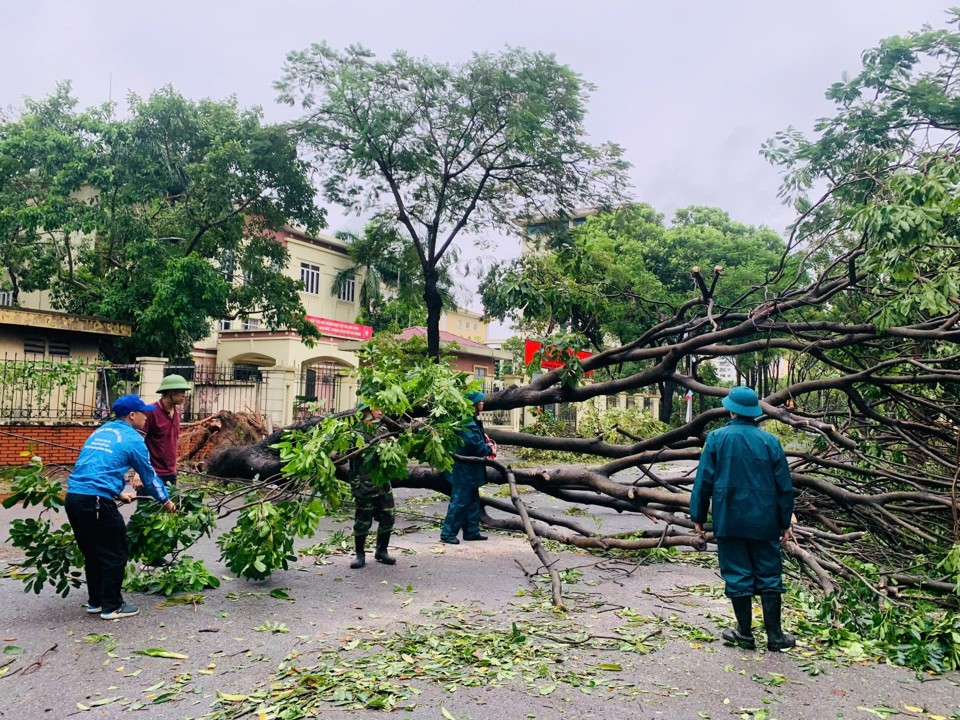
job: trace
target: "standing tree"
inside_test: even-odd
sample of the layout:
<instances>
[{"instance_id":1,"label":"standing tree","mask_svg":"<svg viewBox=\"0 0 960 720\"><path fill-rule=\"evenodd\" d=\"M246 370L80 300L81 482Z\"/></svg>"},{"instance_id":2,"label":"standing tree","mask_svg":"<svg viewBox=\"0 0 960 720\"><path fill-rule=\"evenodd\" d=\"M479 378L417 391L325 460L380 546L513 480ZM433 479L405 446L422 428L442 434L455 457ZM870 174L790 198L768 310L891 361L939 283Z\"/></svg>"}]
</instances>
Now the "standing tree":
<instances>
[{"instance_id":1,"label":"standing tree","mask_svg":"<svg viewBox=\"0 0 960 720\"><path fill-rule=\"evenodd\" d=\"M396 227L376 219L366 225L361 236L345 231L337 233L337 237L347 242L349 255L354 265L338 272L334 279L331 293L338 295L347 281L359 275L363 278L359 291L360 312L356 321L373 326L375 332L401 329L408 326L423 324L426 318L423 275L416 249L398 233ZM450 270L457 258L456 250L450 249L438 265L438 287L444 308L455 308L454 285Z\"/></svg>"},{"instance_id":2,"label":"standing tree","mask_svg":"<svg viewBox=\"0 0 960 720\"><path fill-rule=\"evenodd\" d=\"M19 305L21 294L47 288L58 270L58 236L82 231L91 210L80 193L87 180L87 169L93 166L95 150L83 137L85 126L99 122L95 114L81 115L75 112L76 101L71 97L69 83L59 84L53 95L41 101L27 100L21 117L0 122L0 266L7 277L0 277L0 288L12 293L12 305Z\"/></svg>"},{"instance_id":3,"label":"standing tree","mask_svg":"<svg viewBox=\"0 0 960 720\"><path fill-rule=\"evenodd\" d=\"M134 323L135 333L108 349L113 359L162 354L185 357L217 318L259 315L268 327L293 327L309 340L318 334L305 317L296 281L282 273L288 254L274 234L291 220L315 230L323 225L323 213L316 208L306 165L297 158L296 143L282 127L262 125L260 110L240 110L234 100L192 102L168 87L144 99L131 95L128 118L114 119L111 106L77 113L64 85L44 103L29 103L21 118L0 126L0 176L4 188L0 193L0 255L13 288L51 290L54 306L72 312Z\"/></svg>"},{"instance_id":4,"label":"standing tree","mask_svg":"<svg viewBox=\"0 0 960 720\"><path fill-rule=\"evenodd\" d=\"M289 53L278 88L281 102L301 105L306 113L296 126L303 143L312 150L327 199L355 212L372 210L395 219L404 228L417 254L424 278L423 294L427 310L428 352L439 358L439 321L443 306L439 284L441 263L459 234L511 229L518 217L586 204L601 205L619 198L627 166L617 145L594 146L585 141L584 119L590 85L552 56L513 48L498 54L477 54L464 64L455 66L413 58L399 50L386 61L376 59L369 50L353 46L342 52L317 43L307 51Z\"/></svg>"}]
</instances>

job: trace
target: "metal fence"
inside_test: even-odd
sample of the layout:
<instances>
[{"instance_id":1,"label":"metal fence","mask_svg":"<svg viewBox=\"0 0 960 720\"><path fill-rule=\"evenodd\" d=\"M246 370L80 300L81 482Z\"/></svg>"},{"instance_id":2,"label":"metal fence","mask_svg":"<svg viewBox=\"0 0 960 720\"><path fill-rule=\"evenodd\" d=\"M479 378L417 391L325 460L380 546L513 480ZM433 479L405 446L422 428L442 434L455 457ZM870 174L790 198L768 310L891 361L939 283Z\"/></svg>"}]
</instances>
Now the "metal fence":
<instances>
[{"instance_id":1,"label":"metal fence","mask_svg":"<svg viewBox=\"0 0 960 720\"><path fill-rule=\"evenodd\" d=\"M222 410L263 415L266 411L266 395L262 373L256 366L244 365L211 365L169 364L164 367L164 375L180 374L193 385L182 408L182 420L188 422L216 414ZM145 388L144 393L149 396L154 389Z\"/></svg>"},{"instance_id":2,"label":"metal fence","mask_svg":"<svg viewBox=\"0 0 960 720\"><path fill-rule=\"evenodd\" d=\"M293 410L295 421L314 416L320 416L335 412L341 412L355 406L357 401L356 382L349 372L342 366L331 364L322 364L308 367L295 374L296 393Z\"/></svg>"},{"instance_id":3,"label":"metal fence","mask_svg":"<svg viewBox=\"0 0 960 720\"><path fill-rule=\"evenodd\" d=\"M16 355L4 355L0 360L0 423L47 422L93 422L101 420L109 415L112 401L120 395L133 391L139 376L139 365L107 365L66 358L59 360Z\"/></svg>"}]
</instances>

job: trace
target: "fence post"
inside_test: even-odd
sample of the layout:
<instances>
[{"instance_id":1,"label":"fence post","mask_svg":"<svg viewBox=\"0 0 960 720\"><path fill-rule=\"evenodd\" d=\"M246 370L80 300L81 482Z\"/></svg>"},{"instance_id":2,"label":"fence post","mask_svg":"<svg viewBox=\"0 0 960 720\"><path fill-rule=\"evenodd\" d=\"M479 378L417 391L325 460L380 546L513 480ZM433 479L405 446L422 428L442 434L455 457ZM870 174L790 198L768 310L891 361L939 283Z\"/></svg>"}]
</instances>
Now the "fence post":
<instances>
[{"instance_id":1,"label":"fence post","mask_svg":"<svg viewBox=\"0 0 960 720\"><path fill-rule=\"evenodd\" d=\"M509 411L509 425L512 432L519 432L522 425L523 408L514 408ZM515 374L504 374L502 377L503 388L508 388L512 386L519 386L523 384L524 379L521 375Z\"/></svg>"},{"instance_id":2,"label":"fence post","mask_svg":"<svg viewBox=\"0 0 960 720\"><path fill-rule=\"evenodd\" d=\"M262 369L265 417L268 431L272 432L277 428L289 425L293 419L293 400L292 389L295 382L295 373L293 369L282 367L274 367Z\"/></svg>"},{"instance_id":3,"label":"fence post","mask_svg":"<svg viewBox=\"0 0 960 720\"><path fill-rule=\"evenodd\" d=\"M650 408L649 413L654 420L660 420L660 396L659 392L652 392L645 395L650 404Z\"/></svg>"},{"instance_id":4,"label":"fence post","mask_svg":"<svg viewBox=\"0 0 960 720\"><path fill-rule=\"evenodd\" d=\"M154 401L157 394L156 390L160 385L164 376L164 369L168 361L167 358L146 356L135 358L140 367L139 378L139 385L136 393L143 397L145 402L149 403Z\"/></svg>"}]
</instances>

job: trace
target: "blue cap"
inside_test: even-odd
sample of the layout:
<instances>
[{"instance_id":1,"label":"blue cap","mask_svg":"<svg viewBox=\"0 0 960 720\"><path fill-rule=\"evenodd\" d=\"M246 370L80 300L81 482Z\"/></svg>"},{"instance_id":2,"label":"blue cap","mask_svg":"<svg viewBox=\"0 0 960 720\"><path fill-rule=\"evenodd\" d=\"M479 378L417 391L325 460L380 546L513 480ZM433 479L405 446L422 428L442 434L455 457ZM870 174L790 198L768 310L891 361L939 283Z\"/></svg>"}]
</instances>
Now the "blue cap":
<instances>
[{"instance_id":1,"label":"blue cap","mask_svg":"<svg viewBox=\"0 0 960 720\"><path fill-rule=\"evenodd\" d=\"M472 402L475 405L481 402L485 399L485 394L480 391L472 391L466 395L466 398Z\"/></svg>"},{"instance_id":2,"label":"blue cap","mask_svg":"<svg viewBox=\"0 0 960 720\"><path fill-rule=\"evenodd\" d=\"M753 418L758 417L762 414L757 393L751 388L744 386L738 386L733 388L727 396L722 399L721 403L727 410L737 415Z\"/></svg>"},{"instance_id":3,"label":"blue cap","mask_svg":"<svg viewBox=\"0 0 960 720\"><path fill-rule=\"evenodd\" d=\"M137 394L128 394L120 397L115 400L112 405L111 410L118 418L125 417L133 412L150 412L156 408L156 404L146 405Z\"/></svg>"}]
</instances>

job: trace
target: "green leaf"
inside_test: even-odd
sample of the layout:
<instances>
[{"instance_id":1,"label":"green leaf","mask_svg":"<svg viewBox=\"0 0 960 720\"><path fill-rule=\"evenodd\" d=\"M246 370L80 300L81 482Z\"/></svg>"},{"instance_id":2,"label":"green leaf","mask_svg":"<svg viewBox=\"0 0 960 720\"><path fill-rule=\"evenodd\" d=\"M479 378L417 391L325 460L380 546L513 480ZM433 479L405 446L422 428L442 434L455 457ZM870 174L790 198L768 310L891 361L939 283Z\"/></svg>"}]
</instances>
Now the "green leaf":
<instances>
[{"instance_id":1,"label":"green leaf","mask_svg":"<svg viewBox=\"0 0 960 720\"><path fill-rule=\"evenodd\" d=\"M102 699L89 703L90 708L108 705L124 699L124 696L116 696Z\"/></svg>"},{"instance_id":2,"label":"green leaf","mask_svg":"<svg viewBox=\"0 0 960 720\"><path fill-rule=\"evenodd\" d=\"M173 659L189 659L188 655L177 653L161 648L148 648L150 649L136 650L132 650L133 654L144 655L144 656Z\"/></svg>"}]
</instances>

